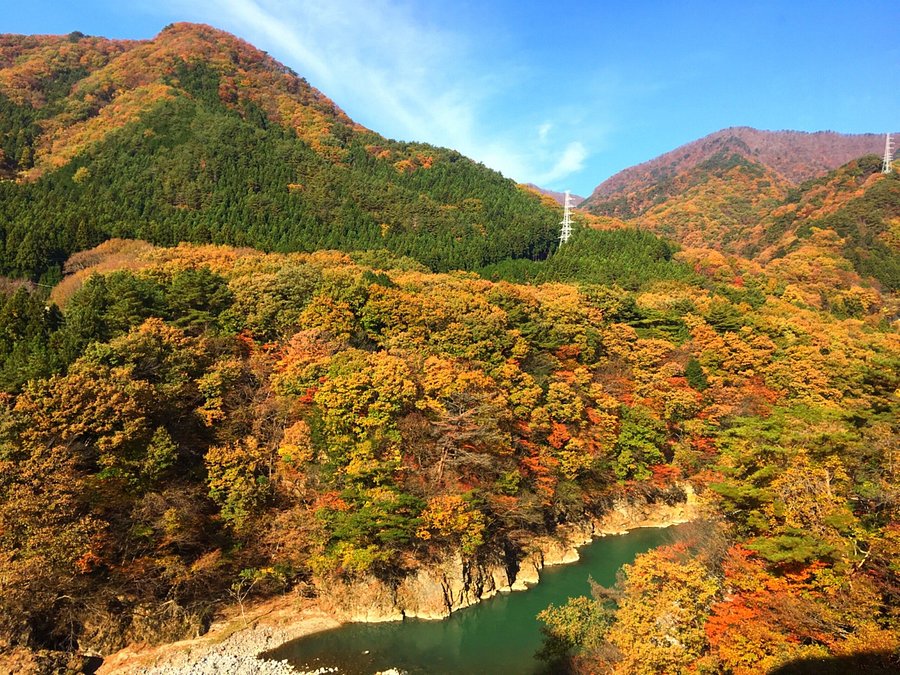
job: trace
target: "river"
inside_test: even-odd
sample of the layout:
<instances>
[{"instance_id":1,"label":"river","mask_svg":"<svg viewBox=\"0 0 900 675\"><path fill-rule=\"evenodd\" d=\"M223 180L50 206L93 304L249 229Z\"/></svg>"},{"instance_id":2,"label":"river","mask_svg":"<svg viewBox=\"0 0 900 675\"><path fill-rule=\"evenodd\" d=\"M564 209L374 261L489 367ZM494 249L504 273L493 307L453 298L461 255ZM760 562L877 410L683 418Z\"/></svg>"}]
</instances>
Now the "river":
<instances>
[{"instance_id":1,"label":"river","mask_svg":"<svg viewBox=\"0 0 900 675\"><path fill-rule=\"evenodd\" d=\"M618 570L640 553L669 542L678 534L678 525L667 529L642 528L623 535L602 537L579 549L581 559L575 563L542 569L540 583L526 591L502 594L454 613L447 619L434 621L412 619L383 623L355 623L295 640L265 654L263 658L287 660L301 671L333 666L346 675L369 675L392 667L411 674L456 675L488 673L492 675L536 675L546 672L533 654L541 647L542 637L536 615L550 604L561 605L570 597L590 594L589 577L606 587L613 584Z\"/></svg>"}]
</instances>

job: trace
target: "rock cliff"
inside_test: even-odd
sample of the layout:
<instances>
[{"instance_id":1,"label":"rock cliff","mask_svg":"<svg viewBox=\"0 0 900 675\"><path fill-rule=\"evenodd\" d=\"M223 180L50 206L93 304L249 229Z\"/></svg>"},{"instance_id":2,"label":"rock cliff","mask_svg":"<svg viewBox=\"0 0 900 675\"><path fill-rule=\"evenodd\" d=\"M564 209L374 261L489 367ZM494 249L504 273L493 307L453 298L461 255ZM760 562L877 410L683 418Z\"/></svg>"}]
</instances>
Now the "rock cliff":
<instances>
[{"instance_id":1,"label":"rock cliff","mask_svg":"<svg viewBox=\"0 0 900 675\"><path fill-rule=\"evenodd\" d=\"M441 562L421 567L414 573L398 581L386 581L371 577L353 582L321 580L318 584L323 606L339 620L365 622L395 621L405 618L440 619L498 593L523 590L539 582L541 568L579 561L578 547L590 542L594 537L619 534L641 527L663 527L696 519L702 515L702 503L689 485L682 485L675 499L651 501L647 499L616 500L602 516L577 523L560 525L553 534L535 538L516 560L510 562L499 557L473 560L463 558L458 551Z\"/></svg>"}]
</instances>

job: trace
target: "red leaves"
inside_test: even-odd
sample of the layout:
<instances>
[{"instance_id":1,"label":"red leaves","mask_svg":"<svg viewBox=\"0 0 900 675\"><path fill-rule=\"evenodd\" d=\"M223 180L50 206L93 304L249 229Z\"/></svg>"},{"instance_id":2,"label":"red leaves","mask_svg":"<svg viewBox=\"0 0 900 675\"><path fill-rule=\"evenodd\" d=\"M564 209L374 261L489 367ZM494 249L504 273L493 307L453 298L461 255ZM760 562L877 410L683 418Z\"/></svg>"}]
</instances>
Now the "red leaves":
<instances>
[{"instance_id":1,"label":"red leaves","mask_svg":"<svg viewBox=\"0 0 900 675\"><path fill-rule=\"evenodd\" d=\"M525 469L532 477L534 481L536 491L542 498L543 504L550 504L553 498L558 480L554 474L559 463L556 459L548 455L539 454L535 453L525 457L520 460Z\"/></svg>"},{"instance_id":2,"label":"red leaves","mask_svg":"<svg viewBox=\"0 0 900 675\"><path fill-rule=\"evenodd\" d=\"M666 464L654 465L649 467L652 473L652 482L659 487L665 487L673 484L681 478L681 471L679 467Z\"/></svg>"},{"instance_id":3,"label":"red leaves","mask_svg":"<svg viewBox=\"0 0 900 675\"><path fill-rule=\"evenodd\" d=\"M588 419L593 425L598 425L604 423L606 420L601 415L595 408L587 407L585 411Z\"/></svg>"},{"instance_id":4,"label":"red leaves","mask_svg":"<svg viewBox=\"0 0 900 675\"><path fill-rule=\"evenodd\" d=\"M526 421L522 420L517 420L514 425L517 432L526 437L531 435L532 431L530 425Z\"/></svg>"},{"instance_id":5,"label":"red leaves","mask_svg":"<svg viewBox=\"0 0 900 675\"><path fill-rule=\"evenodd\" d=\"M102 564L102 559L92 551L89 550L77 559L74 564L77 573L84 575L89 574Z\"/></svg>"},{"instance_id":6,"label":"red leaves","mask_svg":"<svg viewBox=\"0 0 900 675\"><path fill-rule=\"evenodd\" d=\"M241 333L235 336L235 340L242 349L245 355L250 355L255 353L258 349L256 341L248 331L242 331Z\"/></svg>"},{"instance_id":7,"label":"red leaves","mask_svg":"<svg viewBox=\"0 0 900 675\"><path fill-rule=\"evenodd\" d=\"M717 451L715 440L713 438L706 436L698 436L691 439L691 444L694 450L709 455L714 455Z\"/></svg>"},{"instance_id":8,"label":"red leaves","mask_svg":"<svg viewBox=\"0 0 900 675\"><path fill-rule=\"evenodd\" d=\"M715 604L711 608L711 615L708 619L705 627L707 638L714 650L734 639L730 634L733 629L745 623L756 619L759 615L759 610L747 606L743 597L738 596Z\"/></svg>"},{"instance_id":9,"label":"red leaves","mask_svg":"<svg viewBox=\"0 0 900 675\"><path fill-rule=\"evenodd\" d=\"M321 494L316 500L313 506L313 510L317 511L323 509L342 512L350 510L351 506L339 496L338 491L331 491Z\"/></svg>"},{"instance_id":10,"label":"red leaves","mask_svg":"<svg viewBox=\"0 0 900 675\"><path fill-rule=\"evenodd\" d=\"M557 348L554 354L560 361L564 361L577 359L581 352L581 346L574 344L568 344ZM556 376L560 376L563 371L558 371Z\"/></svg>"},{"instance_id":11,"label":"red leaves","mask_svg":"<svg viewBox=\"0 0 900 675\"><path fill-rule=\"evenodd\" d=\"M571 436L565 424L554 422L552 422L552 433L548 436L547 441L551 446L558 450L563 448L568 441L570 440Z\"/></svg>"},{"instance_id":12,"label":"red leaves","mask_svg":"<svg viewBox=\"0 0 900 675\"><path fill-rule=\"evenodd\" d=\"M306 391L302 395L298 397L298 402L305 404L312 404L314 401L314 397L319 388L315 386L306 389Z\"/></svg>"}]
</instances>

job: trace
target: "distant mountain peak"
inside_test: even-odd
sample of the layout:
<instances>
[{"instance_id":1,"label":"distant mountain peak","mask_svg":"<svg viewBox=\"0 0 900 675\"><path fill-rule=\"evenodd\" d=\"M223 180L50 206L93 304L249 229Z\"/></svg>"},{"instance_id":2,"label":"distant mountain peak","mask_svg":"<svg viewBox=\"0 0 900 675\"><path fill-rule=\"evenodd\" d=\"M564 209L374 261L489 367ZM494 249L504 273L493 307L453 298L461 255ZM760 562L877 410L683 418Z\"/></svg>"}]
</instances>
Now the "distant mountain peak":
<instances>
[{"instance_id":1,"label":"distant mountain peak","mask_svg":"<svg viewBox=\"0 0 900 675\"><path fill-rule=\"evenodd\" d=\"M549 196L559 204L564 206L565 193L544 188L532 183L527 183L525 186L543 195ZM577 207L582 202L583 202L585 198L576 194L570 193L571 205Z\"/></svg>"},{"instance_id":2,"label":"distant mountain peak","mask_svg":"<svg viewBox=\"0 0 900 675\"><path fill-rule=\"evenodd\" d=\"M646 162L624 170L601 183L582 206L597 214L629 218L640 215L667 198L678 194L701 181L705 163L723 153L734 153L762 167L776 179L793 185L820 176L860 156L881 151L883 136L876 134L842 134L831 131L806 132L796 131L768 131L745 127L728 127L686 144Z\"/></svg>"},{"instance_id":3,"label":"distant mountain peak","mask_svg":"<svg viewBox=\"0 0 900 675\"><path fill-rule=\"evenodd\" d=\"M900 287L900 267L892 222L900 215L900 182L880 173L883 134L842 135L835 132L762 131L745 127L723 129L614 176L600 185L581 207L594 215L619 218L690 247L708 248L748 256L765 263L800 250L817 230L828 230L841 243L845 265L893 290Z\"/></svg>"}]
</instances>

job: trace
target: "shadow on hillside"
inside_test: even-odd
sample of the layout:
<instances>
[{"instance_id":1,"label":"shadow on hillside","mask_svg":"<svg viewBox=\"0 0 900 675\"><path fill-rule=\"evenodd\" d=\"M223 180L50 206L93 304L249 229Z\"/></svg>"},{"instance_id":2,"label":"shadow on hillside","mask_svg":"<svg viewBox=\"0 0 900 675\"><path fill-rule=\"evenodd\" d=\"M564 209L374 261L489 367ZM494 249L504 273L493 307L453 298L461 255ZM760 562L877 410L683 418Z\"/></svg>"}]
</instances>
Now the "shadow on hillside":
<instances>
[{"instance_id":1,"label":"shadow on hillside","mask_svg":"<svg viewBox=\"0 0 900 675\"><path fill-rule=\"evenodd\" d=\"M804 659L792 662L770 671L768 675L848 675L865 673L867 675L895 675L900 672L900 654L885 652L872 652L849 656L812 659Z\"/></svg>"}]
</instances>

